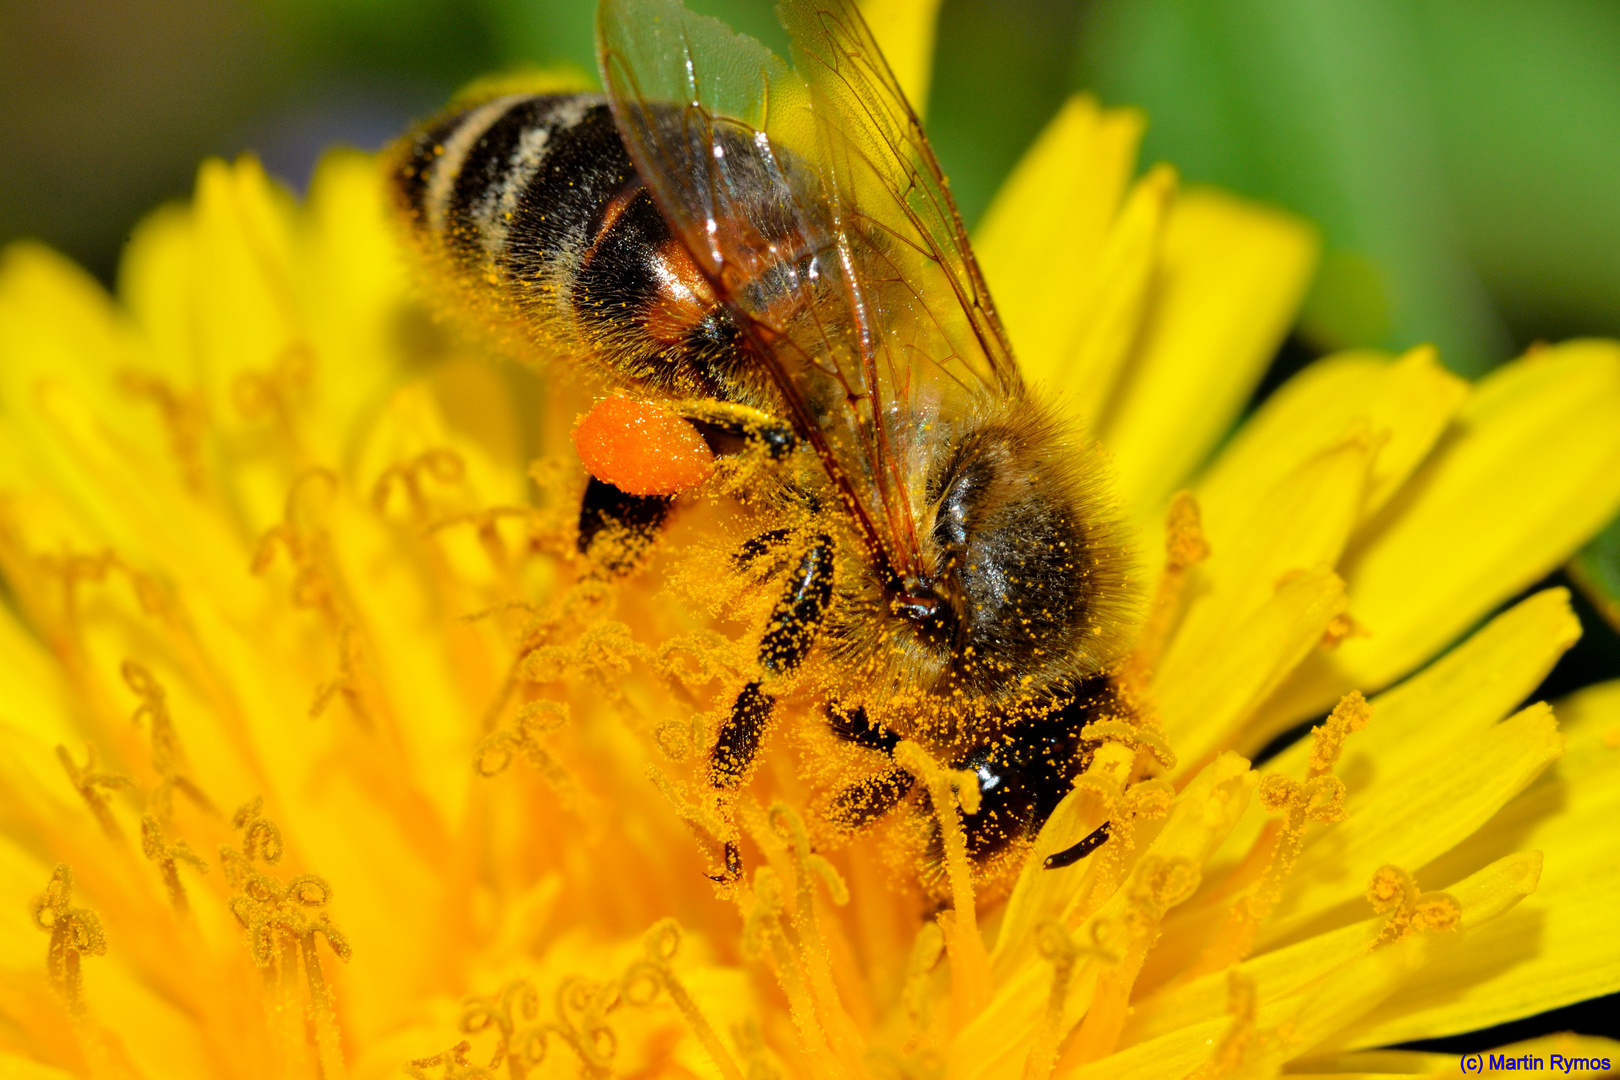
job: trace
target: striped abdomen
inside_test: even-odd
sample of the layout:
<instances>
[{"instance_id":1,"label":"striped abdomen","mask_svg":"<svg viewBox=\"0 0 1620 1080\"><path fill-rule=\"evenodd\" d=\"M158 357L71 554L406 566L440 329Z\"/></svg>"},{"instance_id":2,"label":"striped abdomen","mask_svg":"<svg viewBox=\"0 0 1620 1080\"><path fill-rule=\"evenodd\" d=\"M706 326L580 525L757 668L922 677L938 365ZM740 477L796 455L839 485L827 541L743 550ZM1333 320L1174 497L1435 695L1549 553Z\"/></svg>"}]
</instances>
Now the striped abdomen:
<instances>
[{"instance_id":1,"label":"striped abdomen","mask_svg":"<svg viewBox=\"0 0 1620 1080\"><path fill-rule=\"evenodd\" d=\"M391 178L396 198L433 265L457 281L459 297L494 298L505 316L514 315L542 350L595 359L620 381L679 396L739 398L742 359L736 327L684 247L673 237L620 141L608 105L599 95L510 95L453 111L428 124L399 147Z\"/></svg>"}]
</instances>

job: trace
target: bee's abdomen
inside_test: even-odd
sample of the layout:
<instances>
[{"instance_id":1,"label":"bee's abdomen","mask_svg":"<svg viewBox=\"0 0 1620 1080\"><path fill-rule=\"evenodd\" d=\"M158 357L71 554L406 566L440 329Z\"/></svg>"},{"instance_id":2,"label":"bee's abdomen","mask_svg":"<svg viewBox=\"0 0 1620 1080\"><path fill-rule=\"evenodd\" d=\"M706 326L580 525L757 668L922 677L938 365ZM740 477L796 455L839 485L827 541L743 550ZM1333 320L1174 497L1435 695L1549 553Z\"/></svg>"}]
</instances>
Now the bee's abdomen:
<instances>
[{"instance_id":1,"label":"bee's abdomen","mask_svg":"<svg viewBox=\"0 0 1620 1080\"><path fill-rule=\"evenodd\" d=\"M463 271L525 281L543 273L549 262L582 249L606 205L634 178L634 170L620 142L606 103L596 95L507 95L451 113L424 127L403 147L392 179L397 199L419 237Z\"/></svg>"},{"instance_id":2,"label":"bee's abdomen","mask_svg":"<svg viewBox=\"0 0 1620 1080\"><path fill-rule=\"evenodd\" d=\"M511 95L461 109L428 124L400 146L391 178L396 199L423 248L477 297L492 289L542 337L565 337L624 378L666 392L724 397L739 360L735 330L703 276L663 220L623 146L605 100L598 95Z\"/></svg>"}]
</instances>

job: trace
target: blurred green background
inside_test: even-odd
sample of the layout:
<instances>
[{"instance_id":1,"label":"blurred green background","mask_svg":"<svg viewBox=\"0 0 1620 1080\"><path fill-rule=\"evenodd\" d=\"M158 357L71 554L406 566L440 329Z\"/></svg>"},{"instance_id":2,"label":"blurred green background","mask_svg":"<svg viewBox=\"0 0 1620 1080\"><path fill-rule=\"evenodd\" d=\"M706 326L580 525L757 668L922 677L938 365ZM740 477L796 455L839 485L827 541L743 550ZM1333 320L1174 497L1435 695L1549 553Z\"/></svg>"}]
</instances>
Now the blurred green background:
<instances>
[{"instance_id":1,"label":"blurred green background","mask_svg":"<svg viewBox=\"0 0 1620 1080\"><path fill-rule=\"evenodd\" d=\"M1316 220L1327 242L1323 265L1300 322L1261 391L1322 351L1362 344L1396 349L1432 340L1455 371L1478 376L1537 340L1620 332L1620 0L943 0L928 128L970 224L1024 148L1070 91L1089 88L1107 103L1142 105L1151 117L1142 161L1172 161L1189 181L1213 182ZM127 232L154 203L188 194L199 158L254 149L272 172L301 189L321 149L335 142L376 148L474 76L523 64L569 62L591 71L591 0L0 0L0 242L31 235L59 247L110 283ZM1602 624L1598 607L1619 623L1620 585L1620 521L1584 552L1573 573L1598 599L1579 608L1588 634L1541 690L1549 696L1620 672L1620 638ZM1442 1046L1459 1052L1565 1026L1595 1032L1614 1027L1620 1001L1613 997ZM688 0L781 48L770 0Z\"/></svg>"},{"instance_id":2,"label":"blurred green background","mask_svg":"<svg viewBox=\"0 0 1620 1080\"><path fill-rule=\"evenodd\" d=\"M1476 375L1535 339L1620 331L1620 3L1612 0L944 0L930 125L969 220L1067 91L1089 87L1108 102L1144 105L1152 118L1143 160L1172 160L1188 179L1213 182L1302 212L1323 226L1329 251L1301 324L1301 340L1312 348L1435 341L1455 369ZM38 235L107 277L130 224L155 201L186 193L198 157L253 148L295 187L329 141L376 145L475 75L529 61L592 65L589 0L0 0L0 239ZM700 0L696 5L764 38L779 37L768 0Z\"/></svg>"}]
</instances>

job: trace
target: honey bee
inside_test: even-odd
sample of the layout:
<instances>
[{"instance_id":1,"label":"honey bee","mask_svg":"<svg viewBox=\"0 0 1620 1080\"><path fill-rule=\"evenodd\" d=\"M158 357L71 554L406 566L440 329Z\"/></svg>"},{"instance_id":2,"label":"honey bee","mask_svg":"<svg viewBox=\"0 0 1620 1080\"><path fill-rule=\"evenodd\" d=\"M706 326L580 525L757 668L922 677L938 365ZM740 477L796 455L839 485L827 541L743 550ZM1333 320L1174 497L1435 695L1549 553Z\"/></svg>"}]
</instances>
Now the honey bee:
<instances>
[{"instance_id":1,"label":"honey bee","mask_svg":"<svg viewBox=\"0 0 1620 1080\"><path fill-rule=\"evenodd\" d=\"M979 780L979 811L963 818L969 854L982 880L1022 852L1091 758L1087 724L1130 712L1111 676L1132 622L1131 563L1097 454L1023 383L943 176L914 113L851 0L784 0L779 9L795 64L672 0L603 0L597 20L602 94L512 94L458 105L402 141L392 161L392 190L415 242L464 305L595 371L608 386L701 436L697 452L753 467L716 470L709 483L771 526L739 538L734 568L782 588L759 639L755 669L720 722L706 761L706 780L722 807L747 780L778 705L778 688L815 654L825 661L823 708L833 735L870 752L870 770L839 781L821 814L835 833L855 833L909 803L917 821L932 821L927 791L892 756L903 738ZM633 482L600 467L588 483L579 517L578 548L611 573L627 573L670 516L681 482ZM1066 866L1107 840L1107 825L1047 863ZM715 880L736 879L742 859L732 838Z\"/></svg>"}]
</instances>

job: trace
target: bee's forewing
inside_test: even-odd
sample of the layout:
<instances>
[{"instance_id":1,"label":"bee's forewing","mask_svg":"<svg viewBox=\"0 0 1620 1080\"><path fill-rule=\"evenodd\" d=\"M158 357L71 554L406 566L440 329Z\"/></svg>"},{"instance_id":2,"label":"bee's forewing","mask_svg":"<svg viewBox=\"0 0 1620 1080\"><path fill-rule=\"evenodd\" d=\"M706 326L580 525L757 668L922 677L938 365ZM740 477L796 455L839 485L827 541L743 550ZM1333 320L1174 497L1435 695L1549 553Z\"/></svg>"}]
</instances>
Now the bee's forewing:
<instances>
[{"instance_id":1,"label":"bee's forewing","mask_svg":"<svg viewBox=\"0 0 1620 1080\"><path fill-rule=\"evenodd\" d=\"M778 9L792 40L796 70L760 44L671 0L604 0L598 15L599 59L620 134L667 220L710 278L783 395L795 426L817 449L870 543L898 576L913 571L918 544L914 509L922 499L919 445L936 423L1019 391L1018 376L940 169L910 108L854 5L844 0L784 0ZM786 249L814 268L763 292L748 287L781 263Z\"/></svg>"}]
</instances>

